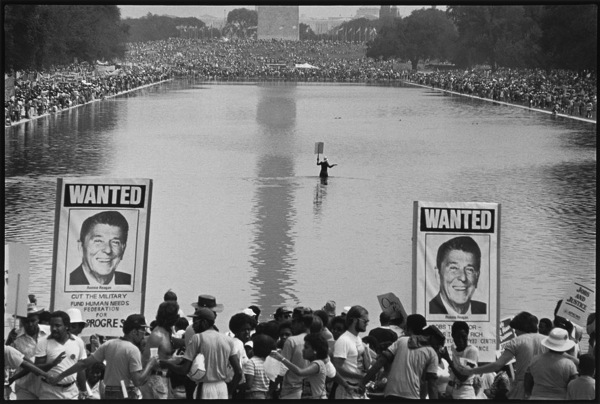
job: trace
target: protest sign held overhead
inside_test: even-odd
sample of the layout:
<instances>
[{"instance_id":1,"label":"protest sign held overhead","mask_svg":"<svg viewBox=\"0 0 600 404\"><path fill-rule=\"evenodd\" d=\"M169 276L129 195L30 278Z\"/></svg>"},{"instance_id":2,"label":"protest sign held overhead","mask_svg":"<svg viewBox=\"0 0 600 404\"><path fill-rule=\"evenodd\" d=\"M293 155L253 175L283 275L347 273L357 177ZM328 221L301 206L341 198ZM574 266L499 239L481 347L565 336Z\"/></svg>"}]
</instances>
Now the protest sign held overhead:
<instances>
[{"instance_id":1,"label":"protest sign held overhead","mask_svg":"<svg viewBox=\"0 0 600 404\"><path fill-rule=\"evenodd\" d=\"M322 142L316 142L315 145L315 154L322 154L324 151L324 143Z\"/></svg>"},{"instance_id":2,"label":"protest sign held overhead","mask_svg":"<svg viewBox=\"0 0 600 404\"><path fill-rule=\"evenodd\" d=\"M557 312L557 315L564 317L582 327L586 327L588 315L593 312L593 306L595 302L595 291L590 287L582 283L576 281L569 287L562 300L562 302Z\"/></svg>"},{"instance_id":3,"label":"protest sign held overhead","mask_svg":"<svg viewBox=\"0 0 600 404\"><path fill-rule=\"evenodd\" d=\"M152 180L143 179L69 178L71 179L58 179L51 303L52 310L65 310L69 308L78 308L87 324L84 333L118 336L122 334L122 323L129 314L143 313Z\"/></svg>"},{"instance_id":4,"label":"protest sign held overhead","mask_svg":"<svg viewBox=\"0 0 600 404\"><path fill-rule=\"evenodd\" d=\"M449 344L452 340L450 331L453 321L467 321L471 329L469 334L471 342L479 349L481 361L494 361L494 353L498 348L499 276L498 258L499 254L499 221L500 205L493 203L463 202L424 202L416 201L414 205L413 250L413 312L424 313L428 324L436 325L446 336Z\"/></svg>"},{"instance_id":5,"label":"protest sign held overhead","mask_svg":"<svg viewBox=\"0 0 600 404\"><path fill-rule=\"evenodd\" d=\"M397 312L401 313L403 320L403 324L405 323L407 318L407 314L399 298L392 292L377 296L378 301L382 310L382 311L393 312Z\"/></svg>"}]
</instances>

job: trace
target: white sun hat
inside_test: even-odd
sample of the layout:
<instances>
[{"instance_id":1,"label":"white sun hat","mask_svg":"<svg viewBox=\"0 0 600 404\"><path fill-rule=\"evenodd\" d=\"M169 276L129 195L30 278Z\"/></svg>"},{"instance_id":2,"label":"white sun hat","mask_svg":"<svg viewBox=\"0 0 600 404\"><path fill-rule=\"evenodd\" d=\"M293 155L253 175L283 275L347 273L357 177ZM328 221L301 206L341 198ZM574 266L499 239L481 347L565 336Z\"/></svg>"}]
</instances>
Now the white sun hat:
<instances>
[{"instance_id":1,"label":"white sun hat","mask_svg":"<svg viewBox=\"0 0 600 404\"><path fill-rule=\"evenodd\" d=\"M562 328L554 327L550 332L548 336L542 340L541 344L547 348L553 351L561 352L565 352L569 350L574 347L575 343L573 340L569 339L568 332Z\"/></svg>"},{"instance_id":2,"label":"white sun hat","mask_svg":"<svg viewBox=\"0 0 600 404\"><path fill-rule=\"evenodd\" d=\"M75 308L71 308L67 310L66 311L66 312L69 316L71 325L72 324L77 323L82 323L86 324L86 322L82 319L82 315L80 310Z\"/></svg>"}]
</instances>

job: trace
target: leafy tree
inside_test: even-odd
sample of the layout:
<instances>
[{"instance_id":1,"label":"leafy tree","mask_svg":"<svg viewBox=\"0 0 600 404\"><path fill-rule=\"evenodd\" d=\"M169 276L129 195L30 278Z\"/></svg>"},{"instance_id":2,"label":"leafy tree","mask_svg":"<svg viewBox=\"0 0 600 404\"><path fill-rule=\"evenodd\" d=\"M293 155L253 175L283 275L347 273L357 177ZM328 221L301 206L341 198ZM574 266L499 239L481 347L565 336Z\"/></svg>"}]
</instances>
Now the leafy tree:
<instances>
[{"instance_id":1,"label":"leafy tree","mask_svg":"<svg viewBox=\"0 0 600 404\"><path fill-rule=\"evenodd\" d=\"M310 26L304 23L300 23L299 28L299 39L302 40L316 40L317 36L314 32Z\"/></svg>"},{"instance_id":2,"label":"leafy tree","mask_svg":"<svg viewBox=\"0 0 600 404\"><path fill-rule=\"evenodd\" d=\"M72 63L74 58L81 60L92 61L96 58L108 59L124 56L126 29L121 23L118 6L104 5L35 5L5 5L5 24L4 28L6 51L5 68L26 69L35 68L40 69L55 64L65 64Z\"/></svg>"},{"instance_id":3,"label":"leafy tree","mask_svg":"<svg viewBox=\"0 0 600 404\"><path fill-rule=\"evenodd\" d=\"M540 33L534 23L535 19L525 12L526 6L486 6L479 5L475 6L450 6L446 9L448 15L458 28L459 38L459 46L455 62L460 65L470 66L479 63L489 63L493 71L496 69L499 63L504 65L513 63L518 59L520 65L528 51L535 60L536 40Z\"/></svg>"},{"instance_id":4,"label":"leafy tree","mask_svg":"<svg viewBox=\"0 0 600 404\"><path fill-rule=\"evenodd\" d=\"M400 53L402 32L401 25L401 19L396 19L392 25L385 25L381 27L376 37L367 44L366 56L368 57L386 59L399 57Z\"/></svg>"},{"instance_id":5,"label":"leafy tree","mask_svg":"<svg viewBox=\"0 0 600 404\"><path fill-rule=\"evenodd\" d=\"M546 63L549 68L561 68L577 70L592 69L597 69L597 24L598 6L594 4L586 4L584 5L550 5L544 6L544 12L541 22L543 30L543 35L540 46L547 57Z\"/></svg>"},{"instance_id":6,"label":"leafy tree","mask_svg":"<svg viewBox=\"0 0 600 404\"><path fill-rule=\"evenodd\" d=\"M404 59L410 60L413 70L417 69L418 62L423 59L432 58L446 59L451 57L457 35L456 29L443 11L430 8L413 11L408 17L396 20L392 26L384 26L376 39L368 45L367 56L373 57L392 58L398 57Z\"/></svg>"},{"instance_id":7,"label":"leafy tree","mask_svg":"<svg viewBox=\"0 0 600 404\"><path fill-rule=\"evenodd\" d=\"M173 37L179 37L180 34L177 28L178 24L173 17L155 15L148 13L147 15L138 19L126 19L125 22L130 28L129 29L130 34L129 39L130 42L141 42L167 39Z\"/></svg>"},{"instance_id":8,"label":"leafy tree","mask_svg":"<svg viewBox=\"0 0 600 404\"><path fill-rule=\"evenodd\" d=\"M443 59L448 59L451 55L457 35L456 28L443 11L431 8L412 11L411 15L401 20L402 35L400 44L401 56L411 61L412 70L416 70L419 60L432 58Z\"/></svg>"},{"instance_id":9,"label":"leafy tree","mask_svg":"<svg viewBox=\"0 0 600 404\"><path fill-rule=\"evenodd\" d=\"M228 13L226 25L223 30L226 35L231 36L236 36L240 38L247 38L256 35L256 31L258 23L258 15L256 11L243 8L239 8L233 10Z\"/></svg>"}]
</instances>

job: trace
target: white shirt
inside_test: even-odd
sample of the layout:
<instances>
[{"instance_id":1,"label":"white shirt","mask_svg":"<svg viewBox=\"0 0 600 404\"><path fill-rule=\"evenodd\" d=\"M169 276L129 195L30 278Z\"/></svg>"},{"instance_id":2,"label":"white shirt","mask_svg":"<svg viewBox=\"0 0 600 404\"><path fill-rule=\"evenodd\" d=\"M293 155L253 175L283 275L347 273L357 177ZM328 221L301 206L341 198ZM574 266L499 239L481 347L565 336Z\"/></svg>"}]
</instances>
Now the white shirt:
<instances>
[{"instance_id":1,"label":"white shirt","mask_svg":"<svg viewBox=\"0 0 600 404\"><path fill-rule=\"evenodd\" d=\"M51 377L59 374L73 365L78 361L87 357L83 341L78 337L70 335L64 345L52 338L45 337L39 340L37 346L36 346L35 357L46 357L46 363L49 363L53 361L63 352L66 354L64 359L56 366L51 369L47 372ZM77 374L73 374L66 377L60 381L60 384L68 384L76 381Z\"/></svg>"}]
</instances>

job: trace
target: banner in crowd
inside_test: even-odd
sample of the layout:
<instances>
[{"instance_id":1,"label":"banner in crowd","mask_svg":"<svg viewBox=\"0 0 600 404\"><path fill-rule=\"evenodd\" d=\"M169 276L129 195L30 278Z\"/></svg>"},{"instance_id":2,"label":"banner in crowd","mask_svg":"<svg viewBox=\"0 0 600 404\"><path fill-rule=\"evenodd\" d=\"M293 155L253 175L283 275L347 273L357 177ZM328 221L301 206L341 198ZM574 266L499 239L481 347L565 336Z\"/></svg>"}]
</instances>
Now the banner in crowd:
<instances>
[{"instance_id":1,"label":"banner in crowd","mask_svg":"<svg viewBox=\"0 0 600 404\"><path fill-rule=\"evenodd\" d=\"M57 197L52 277L51 310L65 310L69 308L78 308L87 324L83 334L88 335L94 333L111 336L122 336L122 323L130 314L142 313L145 293L147 252L148 243L152 179L59 178L57 185Z\"/></svg>"},{"instance_id":2,"label":"banner in crowd","mask_svg":"<svg viewBox=\"0 0 600 404\"><path fill-rule=\"evenodd\" d=\"M461 202L427 202L415 201L414 205L413 242L413 312L424 314L428 324L435 325L446 335L448 345L452 345L451 330L452 323L456 321L465 321L470 325L469 342L479 348L479 362L493 362L498 345L499 293L499 253L500 205L495 203Z\"/></svg>"},{"instance_id":3,"label":"banner in crowd","mask_svg":"<svg viewBox=\"0 0 600 404\"><path fill-rule=\"evenodd\" d=\"M116 69L115 65L98 65L98 63L95 67L95 71L96 71L98 75L102 75L107 74L112 72Z\"/></svg>"},{"instance_id":4,"label":"banner in crowd","mask_svg":"<svg viewBox=\"0 0 600 404\"><path fill-rule=\"evenodd\" d=\"M575 281L570 286L562 300L562 302L557 312L557 315L564 317L582 327L586 327L587 319L590 313L594 312L595 294L595 290L582 282Z\"/></svg>"}]
</instances>

